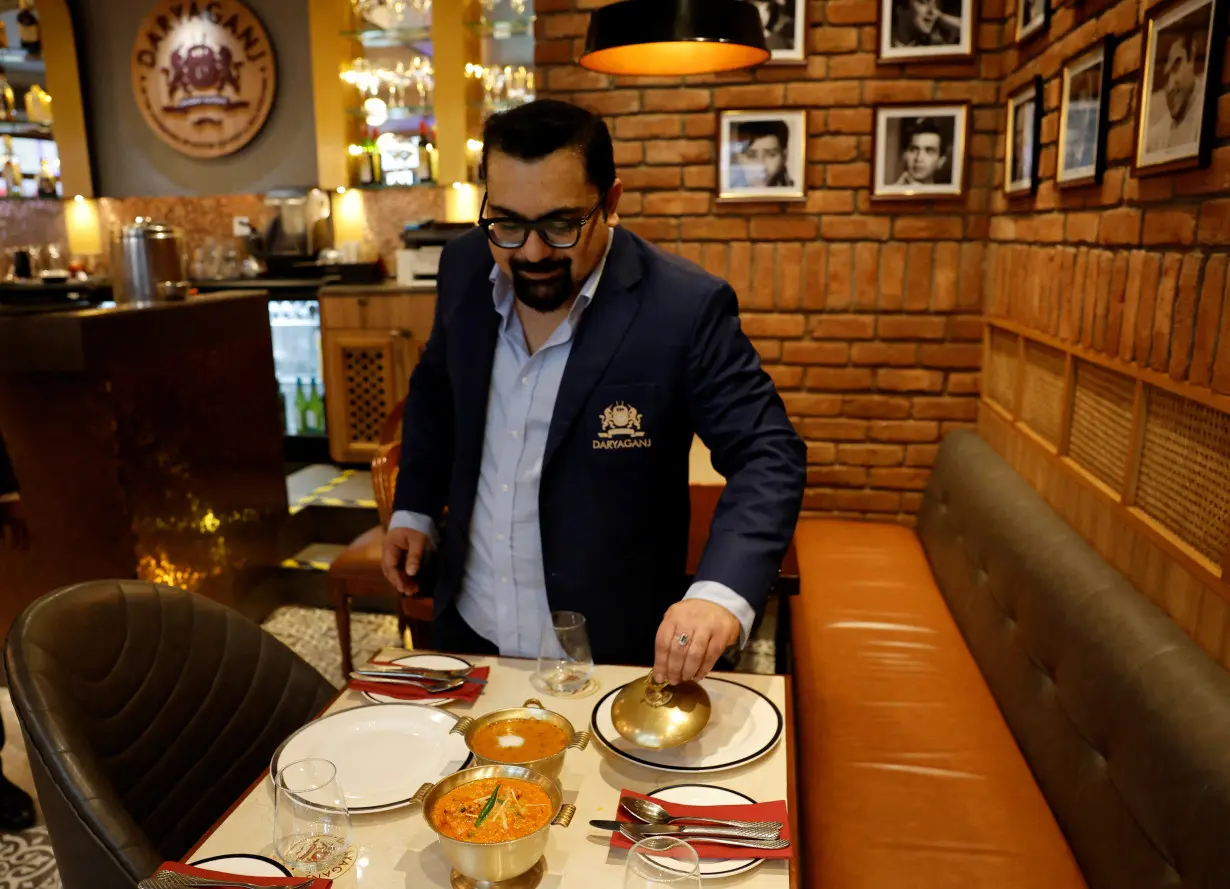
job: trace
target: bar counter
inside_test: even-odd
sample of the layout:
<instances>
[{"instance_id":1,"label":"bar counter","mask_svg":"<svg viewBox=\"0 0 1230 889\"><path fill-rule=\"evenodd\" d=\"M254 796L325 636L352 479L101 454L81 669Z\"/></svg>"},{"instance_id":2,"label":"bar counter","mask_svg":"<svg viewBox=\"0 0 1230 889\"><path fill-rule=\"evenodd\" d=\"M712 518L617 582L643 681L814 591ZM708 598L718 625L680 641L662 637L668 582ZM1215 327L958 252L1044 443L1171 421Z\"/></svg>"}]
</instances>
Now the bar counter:
<instances>
[{"instance_id":1,"label":"bar counter","mask_svg":"<svg viewBox=\"0 0 1230 889\"><path fill-rule=\"evenodd\" d=\"M227 604L236 604L238 568L275 561L277 534L287 515L282 435L265 290L242 290L201 296L178 302L135 304L42 313L0 310L0 426L14 463L34 543L29 553L0 552L0 633L27 602L60 586L91 579L137 577L196 590Z\"/></svg>"}]
</instances>

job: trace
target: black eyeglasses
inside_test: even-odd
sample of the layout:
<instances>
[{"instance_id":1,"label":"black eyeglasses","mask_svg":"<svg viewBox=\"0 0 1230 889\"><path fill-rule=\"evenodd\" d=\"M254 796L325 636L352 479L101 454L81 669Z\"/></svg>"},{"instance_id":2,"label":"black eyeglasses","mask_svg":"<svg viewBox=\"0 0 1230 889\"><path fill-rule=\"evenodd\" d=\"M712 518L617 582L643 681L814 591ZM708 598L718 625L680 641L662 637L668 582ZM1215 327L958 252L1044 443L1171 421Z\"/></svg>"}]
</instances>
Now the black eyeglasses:
<instances>
[{"instance_id":1,"label":"black eyeglasses","mask_svg":"<svg viewBox=\"0 0 1230 889\"><path fill-rule=\"evenodd\" d=\"M503 249L519 249L526 243L531 232L537 232L540 238L549 246L556 249L569 249L576 246L586 225L605 203L606 195L601 196L591 210L579 219L563 217L550 217L533 221L508 218L483 218L488 196L484 195L478 224L484 228L491 243Z\"/></svg>"}]
</instances>

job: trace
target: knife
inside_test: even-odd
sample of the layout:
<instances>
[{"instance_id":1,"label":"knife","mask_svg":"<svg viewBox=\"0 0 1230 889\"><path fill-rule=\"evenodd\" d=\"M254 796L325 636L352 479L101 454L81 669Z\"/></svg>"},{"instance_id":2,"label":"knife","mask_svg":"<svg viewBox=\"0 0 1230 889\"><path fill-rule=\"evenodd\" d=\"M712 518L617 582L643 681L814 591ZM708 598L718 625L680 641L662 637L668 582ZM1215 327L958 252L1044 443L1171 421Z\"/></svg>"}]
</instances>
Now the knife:
<instances>
[{"instance_id":1,"label":"knife","mask_svg":"<svg viewBox=\"0 0 1230 889\"><path fill-rule=\"evenodd\" d=\"M488 685L488 679L474 678L464 674L441 671L405 668L383 669L372 667L366 667L352 672L357 676L388 681L396 681L400 679L445 682L457 680L476 685Z\"/></svg>"},{"instance_id":2,"label":"knife","mask_svg":"<svg viewBox=\"0 0 1230 889\"><path fill-rule=\"evenodd\" d=\"M677 836L683 838L730 838L760 840L778 840L778 833L768 829L686 826L673 824L669 825L658 825L606 820L591 820L590 826L603 830L622 831L626 829L640 836Z\"/></svg>"}]
</instances>

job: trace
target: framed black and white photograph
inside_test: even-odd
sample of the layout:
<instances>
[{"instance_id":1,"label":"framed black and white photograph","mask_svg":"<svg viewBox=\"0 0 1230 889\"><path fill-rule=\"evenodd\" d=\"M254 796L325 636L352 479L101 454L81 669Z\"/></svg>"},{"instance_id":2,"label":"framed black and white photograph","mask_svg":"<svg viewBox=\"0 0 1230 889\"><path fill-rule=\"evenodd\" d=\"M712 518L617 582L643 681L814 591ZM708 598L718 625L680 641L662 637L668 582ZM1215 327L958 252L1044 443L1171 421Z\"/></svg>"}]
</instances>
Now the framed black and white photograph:
<instances>
[{"instance_id":1,"label":"framed black and white photograph","mask_svg":"<svg viewBox=\"0 0 1230 889\"><path fill-rule=\"evenodd\" d=\"M1105 154L1108 125L1108 95L1110 90L1113 49L1111 38L1107 37L1090 49L1066 62L1063 69L1060 117L1057 181L1061 187L1101 182L1105 168Z\"/></svg>"},{"instance_id":2,"label":"framed black and white photograph","mask_svg":"<svg viewBox=\"0 0 1230 889\"><path fill-rule=\"evenodd\" d=\"M805 61L807 53L805 44L807 9L807 0L743 0L758 8L772 62L796 63Z\"/></svg>"},{"instance_id":3,"label":"framed black and white photograph","mask_svg":"<svg viewBox=\"0 0 1230 889\"><path fill-rule=\"evenodd\" d=\"M1138 176L1207 164L1212 149L1221 66L1221 48L1225 41L1224 3L1217 0L1171 0L1147 11L1145 56L1141 70L1133 168Z\"/></svg>"},{"instance_id":4,"label":"framed black and white photograph","mask_svg":"<svg viewBox=\"0 0 1230 889\"><path fill-rule=\"evenodd\" d=\"M964 190L969 119L969 106L963 103L921 103L910 105L882 105L876 107L872 146L874 165L872 197L878 199L929 199L963 196Z\"/></svg>"},{"instance_id":5,"label":"framed black and white photograph","mask_svg":"<svg viewBox=\"0 0 1230 889\"><path fill-rule=\"evenodd\" d=\"M1017 19L1016 42L1023 42L1043 31L1048 24L1051 14L1050 0L1017 0Z\"/></svg>"},{"instance_id":6,"label":"framed black and white photograph","mask_svg":"<svg viewBox=\"0 0 1230 889\"><path fill-rule=\"evenodd\" d=\"M723 111L719 113L718 200L723 201L800 201L806 198L806 111Z\"/></svg>"},{"instance_id":7,"label":"framed black and white photograph","mask_svg":"<svg viewBox=\"0 0 1230 889\"><path fill-rule=\"evenodd\" d=\"M1043 81L1039 76L1009 98L1007 106L1005 173L1004 189L1007 194L1014 195L1036 192L1039 182L1039 149L1043 95Z\"/></svg>"},{"instance_id":8,"label":"framed black and white photograph","mask_svg":"<svg viewBox=\"0 0 1230 889\"><path fill-rule=\"evenodd\" d=\"M880 0L878 19L879 60L883 61L942 60L970 58L972 54L975 8L974 0Z\"/></svg>"}]
</instances>

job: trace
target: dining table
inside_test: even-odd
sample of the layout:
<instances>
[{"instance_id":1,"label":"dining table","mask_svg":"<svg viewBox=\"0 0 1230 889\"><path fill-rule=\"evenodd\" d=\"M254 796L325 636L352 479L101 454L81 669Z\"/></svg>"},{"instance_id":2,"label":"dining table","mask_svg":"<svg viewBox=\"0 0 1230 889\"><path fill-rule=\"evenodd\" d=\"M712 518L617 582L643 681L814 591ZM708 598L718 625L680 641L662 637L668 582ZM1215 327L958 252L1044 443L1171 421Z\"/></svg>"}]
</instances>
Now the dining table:
<instances>
[{"instance_id":1,"label":"dining table","mask_svg":"<svg viewBox=\"0 0 1230 889\"><path fill-rule=\"evenodd\" d=\"M590 819L615 820L622 790L644 793L684 783L713 785L735 791L761 802L787 799L792 837L799 837L794 790L794 757L789 678L781 675L714 673L714 677L733 681L757 691L771 701L785 720L781 738L770 752L751 762L720 772L682 773L637 764L615 755L595 736L585 750L568 750L560 777L565 801L578 809L570 826L550 829L540 889L618 889L623 886L626 853L610 848L610 833L589 826ZM355 865L334 880L335 889L449 889L451 867L416 803L388 811L351 815ZM592 713L602 697L629 682L644 677L647 668L610 665L596 665L592 678L598 689L582 697L547 696L530 682L538 666L533 660L493 657L470 657L472 665L490 667L488 683L475 702L451 702L446 710L459 716L478 716L500 709L521 707L528 699L539 699L545 707L566 717L578 730L591 729ZM278 859L274 847L274 790L267 770L183 859L184 863L228 855L253 854ZM759 868L719 882L751 889L785 889L798 886L799 850L795 847L793 860L766 860ZM359 692L344 689L320 716L358 707L377 706ZM409 652L385 649L376 659L392 659Z\"/></svg>"}]
</instances>

